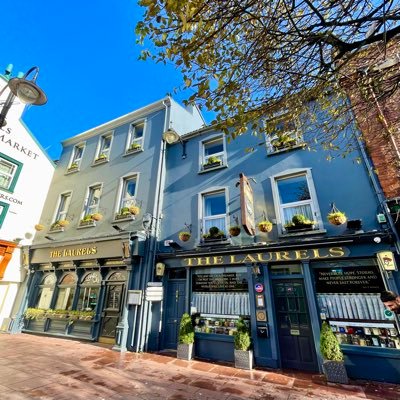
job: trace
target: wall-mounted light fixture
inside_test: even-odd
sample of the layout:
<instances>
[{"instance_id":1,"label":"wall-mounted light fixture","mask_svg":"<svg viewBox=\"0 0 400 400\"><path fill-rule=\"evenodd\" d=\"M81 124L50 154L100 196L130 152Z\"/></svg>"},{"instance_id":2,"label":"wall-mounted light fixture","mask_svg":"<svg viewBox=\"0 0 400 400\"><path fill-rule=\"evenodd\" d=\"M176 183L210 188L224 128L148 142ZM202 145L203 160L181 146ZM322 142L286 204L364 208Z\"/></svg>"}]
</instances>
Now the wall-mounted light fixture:
<instances>
[{"instance_id":1,"label":"wall-mounted light fixture","mask_svg":"<svg viewBox=\"0 0 400 400\"><path fill-rule=\"evenodd\" d=\"M32 67L21 77L13 78L9 80L7 84L0 93L0 96L8 86L10 88L10 92L3 106L0 116L0 127L6 126L6 116L16 96L24 104L42 105L47 102L47 98L45 92L35 83L39 72L39 67ZM31 80L27 80L28 75L33 72L35 70L35 74ZM12 70L8 69L6 75L10 75Z\"/></svg>"},{"instance_id":2,"label":"wall-mounted light fixture","mask_svg":"<svg viewBox=\"0 0 400 400\"><path fill-rule=\"evenodd\" d=\"M116 231L121 232L126 232L125 230L121 228L117 225L112 225L112 226Z\"/></svg>"},{"instance_id":3,"label":"wall-mounted light fixture","mask_svg":"<svg viewBox=\"0 0 400 400\"><path fill-rule=\"evenodd\" d=\"M187 157L186 150L186 141L182 140L180 135L174 130L170 128L168 130L163 133L162 137L165 142L169 144L173 144L178 142L179 141L181 143L182 147L182 159L184 159Z\"/></svg>"},{"instance_id":4,"label":"wall-mounted light fixture","mask_svg":"<svg viewBox=\"0 0 400 400\"><path fill-rule=\"evenodd\" d=\"M165 269L165 264L161 262L157 262L159 263L156 263L156 268L155 272L156 276L161 277L164 275Z\"/></svg>"}]
</instances>

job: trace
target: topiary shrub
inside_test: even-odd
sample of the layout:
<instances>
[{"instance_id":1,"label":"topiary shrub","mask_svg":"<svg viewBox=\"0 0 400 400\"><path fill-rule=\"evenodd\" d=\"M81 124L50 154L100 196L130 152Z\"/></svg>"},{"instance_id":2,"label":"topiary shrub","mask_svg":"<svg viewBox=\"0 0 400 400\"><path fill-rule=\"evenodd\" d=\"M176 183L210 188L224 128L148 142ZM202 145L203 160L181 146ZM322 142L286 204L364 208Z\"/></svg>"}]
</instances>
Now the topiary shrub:
<instances>
[{"instance_id":1,"label":"topiary shrub","mask_svg":"<svg viewBox=\"0 0 400 400\"><path fill-rule=\"evenodd\" d=\"M234 346L235 350L238 350L247 351L250 349L251 341L249 330L247 326L242 318L239 318L239 319L236 325L237 329L237 330L234 336Z\"/></svg>"},{"instance_id":2,"label":"topiary shrub","mask_svg":"<svg viewBox=\"0 0 400 400\"><path fill-rule=\"evenodd\" d=\"M325 360L336 361L343 361L343 354L340 348L339 342L338 341L329 324L325 320L322 324L320 336L320 351L322 356Z\"/></svg>"},{"instance_id":3,"label":"topiary shrub","mask_svg":"<svg viewBox=\"0 0 400 400\"><path fill-rule=\"evenodd\" d=\"M180 323L179 334L179 343L182 344L190 344L194 343L194 330L191 317L188 313L184 313L182 316Z\"/></svg>"}]
</instances>

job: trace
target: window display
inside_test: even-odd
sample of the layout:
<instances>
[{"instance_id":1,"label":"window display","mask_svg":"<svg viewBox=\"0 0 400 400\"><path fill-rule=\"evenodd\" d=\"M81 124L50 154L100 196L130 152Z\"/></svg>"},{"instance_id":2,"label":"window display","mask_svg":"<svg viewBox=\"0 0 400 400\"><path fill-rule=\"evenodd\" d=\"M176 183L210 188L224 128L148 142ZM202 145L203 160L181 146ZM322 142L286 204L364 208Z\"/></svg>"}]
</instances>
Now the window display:
<instances>
[{"instance_id":1,"label":"window display","mask_svg":"<svg viewBox=\"0 0 400 400\"><path fill-rule=\"evenodd\" d=\"M380 292L385 289L384 283L379 269L374 260L361 260L349 262L329 263L330 268L314 268L314 276L317 294L317 301L321 319L328 321L339 342L346 345L369 346L400 349L400 338L398 326L394 316L386 315L384 306L380 300Z\"/></svg>"},{"instance_id":2,"label":"window display","mask_svg":"<svg viewBox=\"0 0 400 400\"><path fill-rule=\"evenodd\" d=\"M211 314L197 314L194 318L194 326L195 332L209 333L229 335L234 335L237 329L237 323L239 319L240 315L233 315ZM247 325L251 322L248 317L245 317L241 316Z\"/></svg>"}]
</instances>

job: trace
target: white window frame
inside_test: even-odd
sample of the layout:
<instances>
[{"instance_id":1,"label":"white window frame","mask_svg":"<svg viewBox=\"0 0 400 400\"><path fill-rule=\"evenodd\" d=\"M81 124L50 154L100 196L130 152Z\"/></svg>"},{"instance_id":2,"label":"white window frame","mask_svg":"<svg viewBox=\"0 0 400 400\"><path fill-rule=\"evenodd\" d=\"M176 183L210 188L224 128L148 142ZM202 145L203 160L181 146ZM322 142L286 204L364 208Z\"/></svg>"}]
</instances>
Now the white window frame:
<instances>
[{"instance_id":1,"label":"white window frame","mask_svg":"<svg viewBox=\"0 0 400 400\"><path fill-rule=\"evenodd\" d=\"M54 215L53 222L59 221L62 220L66 220L69 209L72 196L72 191L68 191L60 194L57 205L55 214ZM64 205L67 204L67 206Z\"/></svg>"},{"instance_id":2,"label":"white window frame","mask_svg":"<svg viewBox=\"0 0 400 400\"><path fill-rule=\"evenodd\" d=\"M132 122L129 127L129 132L128 139L126 147L126 153L130 153L143 150L144 146L144 140L146 129L146 122L148 122L144 119L145 120L140 120ZM137 138L135 135L136 129L137 126L142 126L142 137ZM131 149L132 144L136 144L140 145L140 148L136 149Z\"/></svg>"},{"instance_id":3,"label":"white window frame","mask_svg":"<svg viewBox=\"0 0 400 400\"><path fill-rule=\"evenodd\" d=\"M84 204L81 215L81 221L86 215L91 215L99 211L99 207L102 194L103 184L101 183L95 183L89 186L88 185L87 192L85 198ZM92 201L94 193L98 188L100 191L99 198L97 203L93 205L88 204Z\"/></svg>"},{"instance_id":4,"label":"white window frame","mask_svg":"<svg viewBox=\"0 0 400 400\"><path fill-rule=\"evenodd\" d=\"M206 191L199 193L199 207L198 211L199 219L199 238L202 234L206 234L209 232L205 230L205 222L215 219L219 219L223 218L225 227L224 232L226 237L228 237L228 217L229 213L228 206L228 189L225 187L219 187L217 188L212 188ZM225 214L220 214L209 217L205 217L205 197L208 195L218 194L216 193L224 193L225 197L225 201L226 207Z\"/></svg>"},{"instance_id":5,"label":"white window frame","mask_svg":"<svg viewBox=\"0 0 400 400\"><path fill-rule=\"evenodd\" d=\"M86 142L81 142L83 143L76 144L73 149L69 165L69 167L67 168L71 169L73 164L77 163L77 168L73 168L75 169L79 169L81 164L86 145ZM77 157L77 149L82 149L82 151L80 157Z\"/></svg>"},{"instance_id":6,"label":"white window frame","mask_svg":"<svg viewBox=\"0 0 400 400\"><path fill-rule=\"evenodd\" d=\"M272 135L265 134L265 141L268 154L275 153L283 151L287 151L289 149L296 148L303 145L304 143L302 132L301 132L298 120L294 119L286 119L279 115L277 124L279 124L281 120L283 123L288 120L294 124L294 128L290 130L281 130L276 132L276 134ZM279 136L287 136L294 139L295 141L293 144L287 145L279 149L276 149L273 144L275 140L279 138Z\"/></svg>"},{"instance_id":7,"label":"white window frame","mask_svg":"<svg viewBox=\"0 0 400 400\"><path fill-rule=\"evenodd\" d=\"M99 161L103 159L105 160L103 161L108 161L110 157L110 153L112 145L113 137L113 132L108 132L100 137L99 139L98 148L97 148L95 161ZM109 139L109 147L105 149L105 144L107 139ZM101 155L105 155L107 157L105 158L99 159Z\"/></svg>"},{"instance_id":8,"label":"white window frame","mask_svg":"<svg viewBox=\"0 0 400 400\"><path fill-rule=\"evenodd\" d=\"M131 205L136 205L137 197L139 182L139 173L132 173L122 176L120 179L118 194L116 205L115 213L118 214L123 207L128 207ZM131 179L135 179L136 181L135 189L135 193L133 197L126 200L125 199L125 197L123 198L125 191L126 186L126 182ZM125 201L131 201L131 204L127 205L125 205Z\"/></svg>"},{"instance_id":9,"label":"white window frame","mask_svg":"<svg viewBox=\"0 0 400 400\"><path fill-rule=\"evenodd\" d=\"M205 139L200 142L200 146L199 153L200 157L199 161L200 171L210 170L203 167L208 161L208 160L212 155L221 159L221 164L211 169L219 168L227 166L227 161L226 140L224 134L216 134ZM213 142L218 140L222 140L223 150L219 152L206 156L205 151L205 147L208 143Z\"/></svg>"},{"instance_id":10,"label":"white window frame","mask_svg":"<svg viewBox=\"0 0 400 400\"><path fill-rule=\"evenodd\" d=\"M0 153L0 162L4 163L5 164L3 165L10 166L12 170L11 172L1 171L0 174L1 175L5 177L5 179L8 179L8 183L7 187L3 186L0 187L1 190L4 190L13 193L14 189L19 177L22 167L23 164L12 158L4 154Z\"/></svg>"},{"instance_id":11,"label":"white window frame","mask_svg":"<svg viewBox=\"0 0 400 400\"><path fill-rule=\"evenodd\" d=\"M324 231L322 219L317 196L311 172L311 168L306 168L304 169L291 169L270 177L275 211L277 222L278 232L284 234L288 234L288 231L284 227L285 223L283 209L289 207L293 207L301 205L310 204L313 217L313 219L316 223L315 229L310 233L315 233L315 230L319 231ZM277 181L279 180L293 178L291 177L305 176L307 183L310 196L310 200L308 200L290 203L290 206L282 206L280 203Z\"/></svg>"}]
</instances>

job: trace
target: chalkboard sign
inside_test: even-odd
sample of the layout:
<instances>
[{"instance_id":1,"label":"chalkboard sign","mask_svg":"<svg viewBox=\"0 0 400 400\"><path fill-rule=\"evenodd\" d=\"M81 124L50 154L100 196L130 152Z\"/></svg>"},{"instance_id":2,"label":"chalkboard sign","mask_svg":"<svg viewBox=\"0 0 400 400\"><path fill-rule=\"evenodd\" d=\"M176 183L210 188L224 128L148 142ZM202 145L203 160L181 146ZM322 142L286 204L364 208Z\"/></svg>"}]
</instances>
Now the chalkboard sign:
<instances>
[{"instance_id":1,"label":"chalkboard sign","mask_svg":"<svg viewBox=\"0 0 400 400\"><path fill-rule=\"evenodd\" d=\"M322 268L314 269L314 274L317 293L378 293L385 290L381 275L377 267L378 266L370 266L349 267L327 268Z\"/></svg>"},{"instance_id":2,"label":"chalkboard sign","mask_svg":"<svg viewBox=\"0 0 400 400\"><path fill-rule=\"evenodd\" d=\"M192 280L192 291L197 292L239 292L248 291L247 273L237 273L233 272L231 273L203 274L197 274L193 275Z\"/></svg>"}]
</instances>

